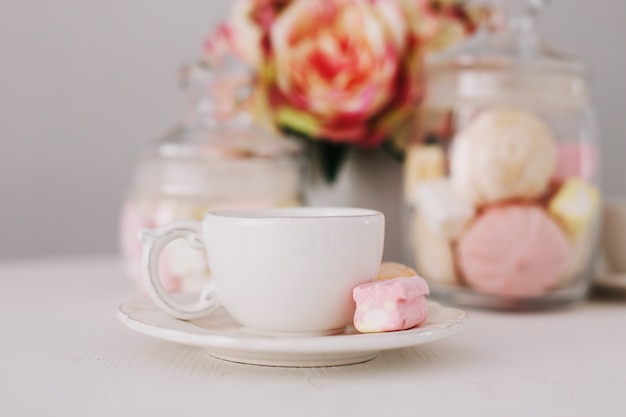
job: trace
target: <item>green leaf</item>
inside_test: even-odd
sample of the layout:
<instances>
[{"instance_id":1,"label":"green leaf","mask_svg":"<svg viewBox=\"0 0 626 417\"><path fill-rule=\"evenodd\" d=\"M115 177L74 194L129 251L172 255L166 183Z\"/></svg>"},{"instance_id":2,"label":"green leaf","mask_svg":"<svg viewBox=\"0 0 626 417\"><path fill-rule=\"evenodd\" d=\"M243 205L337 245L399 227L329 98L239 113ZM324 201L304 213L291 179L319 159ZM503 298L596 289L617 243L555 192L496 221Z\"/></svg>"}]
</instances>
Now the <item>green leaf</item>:
<instances>
[{"instance_id":1,"label":"green leaf","mask_svg":"<svg viewBox=\"0 0 626 417\"><path fill-rule=\"evenodd\" d=\"M348 153L350 146L345 144L336 143L325 141L317 141L316 143L318 147L319 162L321 166L324 179L330 184L334 183L338 177L342 166Z\"/></svg>"},{"instance_id":2,"label":"green leaf","mask_svg":"<svg viewBox=\"0 0 626 417\"><path fill-rule=\"evenodd\" d=\"M280 128L282 132L293 137L302 139L308 143L308 151L310 160L313 165L315 170L319 170L327 184L333 184L337 179L344 161L352 145L334 142L324 138L312 138L308 135L300 131L294 129L290 126L283 125Z\"/></svg>"},{"instance_id":3,"label":"green leaf","mask_svg":"<svg viewBox=\"0 0 626 417\"><path fill-rule=\"evenodd\" d=\"M382 148L394 159L399 162L403 162L404 160L404 149L399 149L393 141L389 140L385 140L382 144Z\"/></svg>"},{"instance_id":4,"label":"green leaf","mask_svg":"<svg viewBox=\"0 0 626 417\"><path fill-rule=\"evenodd\" d=\"M309 113L298 110L288 106L284 106L274 110L276 123L280 126L294 132L298 132L303 135L310 137L319 131L319 120Z\"/></svg>"}]
</instances>

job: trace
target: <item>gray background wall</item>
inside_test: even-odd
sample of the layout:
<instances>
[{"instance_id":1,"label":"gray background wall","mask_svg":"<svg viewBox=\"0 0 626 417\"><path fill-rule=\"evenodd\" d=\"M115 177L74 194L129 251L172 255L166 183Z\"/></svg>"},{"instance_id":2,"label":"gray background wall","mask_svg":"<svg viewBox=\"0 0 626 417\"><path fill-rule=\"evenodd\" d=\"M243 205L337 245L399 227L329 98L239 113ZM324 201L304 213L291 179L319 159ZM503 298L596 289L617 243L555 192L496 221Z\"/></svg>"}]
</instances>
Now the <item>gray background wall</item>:
<instances>
[{"instance_id":1,"label":"gray background wall","mask_svg":"<svg viewBox=\"0 0 626 417\"><path fill-rule=\"evenodd\" d=\"M197 57L204 36L221 17L226 15L230 3L226 1L194 0L168 1L164 0L102 1L66 0L0 0L0 258L116 253L117 249L117 226L119 209L130 174L135 153L142 143L155 137L177 121L182 105L176 83L178 66ZM583 57L592 69L604 152L603 183L606 193L626 195L626 27L626 0L556 0L544 14L540 23L548 40L559 48Z\"/></svg>"}]
</instances>

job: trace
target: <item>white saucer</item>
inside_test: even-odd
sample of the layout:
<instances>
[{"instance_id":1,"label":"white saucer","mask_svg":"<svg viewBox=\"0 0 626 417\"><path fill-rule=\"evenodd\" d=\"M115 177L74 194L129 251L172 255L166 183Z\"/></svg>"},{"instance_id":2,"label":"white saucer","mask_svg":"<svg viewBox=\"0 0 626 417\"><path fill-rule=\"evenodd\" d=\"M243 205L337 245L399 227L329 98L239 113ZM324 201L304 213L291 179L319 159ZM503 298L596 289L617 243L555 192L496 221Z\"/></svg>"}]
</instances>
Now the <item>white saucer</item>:
<instances>
[{"instance_id":1,"label":"white saucer","mask_svg":"<svg viewBox=\"0 0 626 417\"><path fill-rule=\"evenodd\" d=\"M178 343L206 348L212 356L229 361L257 365L295 367L311 367L345 365L363 362L373 359L381 351L408 347L433 341L450 336L460 331L467 322L466 312L458 309L445 307L432 301L428 302L429 315L427 321L419 327L407 330L395 332L364 334L358 333L353 327L347 327L343 333L338 335L309 337L305 336L259 336L242 332L242 327L223 310L217 312L205 318L191 321L183 321L173 318L159 310L149 298L145 297L119 305L118 318L131 329L150 336Z\"/></svg>"}]
</instances>

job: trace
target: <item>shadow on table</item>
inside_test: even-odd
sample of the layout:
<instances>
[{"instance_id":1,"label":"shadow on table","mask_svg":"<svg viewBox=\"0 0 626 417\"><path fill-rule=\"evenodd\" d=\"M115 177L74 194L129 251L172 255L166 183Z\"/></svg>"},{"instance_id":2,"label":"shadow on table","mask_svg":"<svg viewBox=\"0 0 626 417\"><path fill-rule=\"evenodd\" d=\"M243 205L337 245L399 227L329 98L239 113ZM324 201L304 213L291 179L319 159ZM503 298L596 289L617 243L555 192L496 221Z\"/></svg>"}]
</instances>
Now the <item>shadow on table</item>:
<instances>
[{"instance_id":1,"label":"shadow on table","mask_svg":"<svg viewBox=\"0 0 626 417\"><path fill-rule=\"evenodd\" d=\"M622 290L611 289L598 287L592 289L589 297L589 301L601 303L606 304L626 304L626 289Z\"/></svg>"}]
</instances>

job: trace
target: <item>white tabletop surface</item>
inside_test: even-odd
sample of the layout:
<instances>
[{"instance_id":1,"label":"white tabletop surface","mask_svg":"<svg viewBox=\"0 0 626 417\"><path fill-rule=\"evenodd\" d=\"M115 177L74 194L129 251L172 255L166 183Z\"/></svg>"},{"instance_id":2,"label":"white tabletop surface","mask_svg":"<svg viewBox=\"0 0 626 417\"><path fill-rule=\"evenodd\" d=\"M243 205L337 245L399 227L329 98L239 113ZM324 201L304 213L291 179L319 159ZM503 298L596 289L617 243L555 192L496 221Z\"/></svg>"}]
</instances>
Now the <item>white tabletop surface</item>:
<instances>
[{"instance_id":1,"label":"white tabletop surface","mask_svg":"<svg viewBox=\"0 0 626 417\"><path fill-rule=\"evenodd\" d=\"M626 296L594 299L572 309L553 312L512 314L468 310L470 321L464 330L450 338L401 350L387 351L368 363L330 368L273 368L231 363L212 358L202 349L155 339L135 332L124 326L116 317L117 305L138 295L132 284L125 278L119 259L94 259L0 262L0 280L2 341L0 345L0 416L327 416L626 416Z\"/></svg>"}]
</instances>

